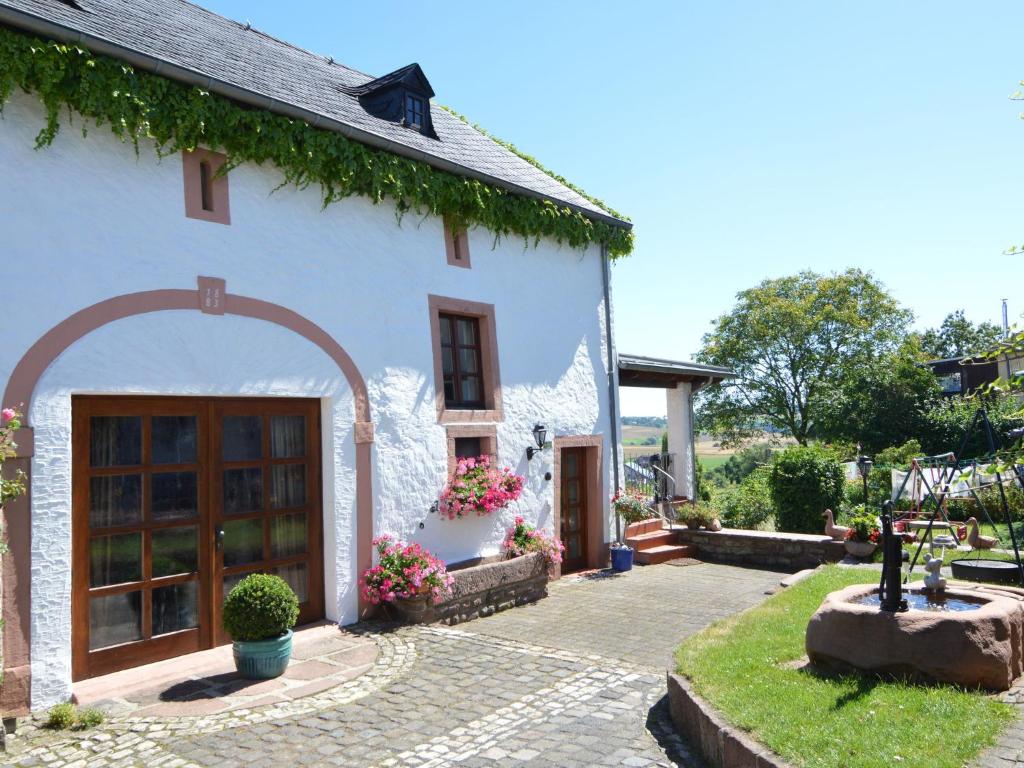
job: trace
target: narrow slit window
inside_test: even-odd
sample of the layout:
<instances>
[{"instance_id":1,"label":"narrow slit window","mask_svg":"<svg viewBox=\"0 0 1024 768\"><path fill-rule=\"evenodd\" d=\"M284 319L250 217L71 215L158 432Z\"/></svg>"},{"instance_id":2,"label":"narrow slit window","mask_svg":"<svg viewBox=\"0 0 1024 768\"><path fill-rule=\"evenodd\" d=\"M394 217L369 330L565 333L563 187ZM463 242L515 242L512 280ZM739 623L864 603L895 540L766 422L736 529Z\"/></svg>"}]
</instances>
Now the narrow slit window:
<instances>
[{"instance_id":1,"label":"narrow slit window","mask_svg":"<svg viewBox=\"0 0 1024 768\"><path fill-rule=\"evenodd\" d=\"M201 206L204 211L213 212L212 175L212 171L209 161L200 161L199 168L200 193L201 201Z\"/></svg>"}]
</instances>

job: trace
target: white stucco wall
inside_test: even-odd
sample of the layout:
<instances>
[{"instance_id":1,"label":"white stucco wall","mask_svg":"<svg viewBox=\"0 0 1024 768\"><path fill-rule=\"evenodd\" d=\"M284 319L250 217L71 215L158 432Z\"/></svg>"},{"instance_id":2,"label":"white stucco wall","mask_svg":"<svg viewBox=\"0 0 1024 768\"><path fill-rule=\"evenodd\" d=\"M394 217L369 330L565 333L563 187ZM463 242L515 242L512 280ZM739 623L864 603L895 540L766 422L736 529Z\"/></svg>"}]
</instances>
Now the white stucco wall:
<instances>
[{"instance_id":1,"label":"white stucco wall","mask_svg":"<svg viewBox=\"0 0 1024 768\"><path fill-rule=\"evenodd\" d=\"M525 453L535 421L547 423L550 436L610 433L599 250L577 251L545 241L535 248L513 238L494 245L491 233L470 231L471 270L447 266L440 218L409 215L398 226L392 205L351 198L322 211L318 190L274 189L282 179L272 167L241 166L230 173L230 227L185 218L180 156L159 160L146 145L138 156L103 129L91 128L87 139L67 125L51 148L32 149L44 114L34 98L17 93L6 106L0 124L0 204L5 230L0 252L5 282L18 288L6 293L0 371L3 384L24 352L53 325L80 309L118 295L151 289L196 288L196 275L223 277L229 292L280 304L314 321L346 349L367 382L375 430L373 480L375 531L419 542L450 562L497 552L506 527L517 513L550 528L553 488L542 476L553 468L550 449L526 463ZM178 311L131 317L106 326L73 345L42 377L29 416L37 438L33 467L32 624L33 704L38 708L67 697L70 689L70 397L77 393L309 396L323 399L325 592L328 616L344 623L356 620L353 404L348 383L325 353L292 332L262 321ZM528 477L523 497L514 507L490 517L443 522L427 512L446 478L446 430L437 424L427 294L494 304L504 411L498 430L499 460ZM609 445L605 444L605 487L612 487ZM602 514L606 532L614 526L605 499Z\"/></svg>"}]
</instances>

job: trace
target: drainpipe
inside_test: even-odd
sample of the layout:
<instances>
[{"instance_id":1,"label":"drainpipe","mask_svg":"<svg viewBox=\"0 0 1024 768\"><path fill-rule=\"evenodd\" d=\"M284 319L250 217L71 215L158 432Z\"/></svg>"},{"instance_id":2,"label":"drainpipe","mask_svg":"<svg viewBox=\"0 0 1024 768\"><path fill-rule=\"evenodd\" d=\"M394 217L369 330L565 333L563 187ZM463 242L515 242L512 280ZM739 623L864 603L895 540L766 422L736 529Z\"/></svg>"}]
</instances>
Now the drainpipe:
<instances>
[{"instance_id":1,"label":"drainpipe","mask_svg":"<svg viewBox=\"0 0 1024 768\"><path fill-rule=\"evenodd\" d=\"M613 340L610 277L610 261L606 244L601 244L601 255L607 353L609 404L609 413L611 432L611 457L615 490L620 489L619 460L619 421L617 365L617 357ZM616 543L622 544L621 522L618 514L615 513Z\"/></svg>"}]
</instances>

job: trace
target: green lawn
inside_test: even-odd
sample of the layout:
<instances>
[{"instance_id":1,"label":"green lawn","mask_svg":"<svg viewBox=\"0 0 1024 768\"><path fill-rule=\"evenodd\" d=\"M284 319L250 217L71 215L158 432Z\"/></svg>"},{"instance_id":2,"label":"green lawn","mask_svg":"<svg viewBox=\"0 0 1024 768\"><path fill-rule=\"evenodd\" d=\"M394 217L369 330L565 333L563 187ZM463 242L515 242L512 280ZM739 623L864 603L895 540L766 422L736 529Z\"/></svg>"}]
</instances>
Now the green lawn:
<instances>
[{"instance_id":1,"label":"green lawn","mask_svg":"<svg viewBox=\"0 0 1024 768\"><path fill-rule=\"evenodd\" d=\"M689 677L698 693L708 699L724 716L795 765L810 768L889 768L893 766L939 768L958 768L990 742L1014 717L1014 709L990 696L949 686L917 686L869 677L818 677L804 670L783 666L803 658L806 623L827 593L854 583L874 582L879 576L875 571L831 566L766 601L761 606L712 625L684 642L677 651L677 671Z\"/></svg>"}]
</instances>

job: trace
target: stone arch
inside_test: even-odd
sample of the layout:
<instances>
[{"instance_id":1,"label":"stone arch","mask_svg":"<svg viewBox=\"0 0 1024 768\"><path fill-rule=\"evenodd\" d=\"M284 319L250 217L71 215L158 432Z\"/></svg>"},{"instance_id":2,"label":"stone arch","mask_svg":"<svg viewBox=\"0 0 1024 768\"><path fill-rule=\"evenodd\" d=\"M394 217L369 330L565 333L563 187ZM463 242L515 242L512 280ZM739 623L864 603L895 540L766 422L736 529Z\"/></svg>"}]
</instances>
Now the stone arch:
<instances>
[{"instance_id":1,"label":"stone arch","mask_svg":"<svg viewBox=\"0 0 1024 768\"><path fill-rule=\"evenodd\" d=\"M27 418L38 381L58 356L81 338L107 324L127 317L169 310L189 310L215 314L227 314L262 320L284 327L310 341L327 354L344 375L352 391L355 405L356 479L356 560L358 573L370 565L372 554L372 456L373 428L366 384L354 361L337 341L311 320L283 306L250 297L226 293L222 280L200 277L198 290L178 289L151 290L117 296L86 307L61 321L36 341L17 363L8 381L1 403L22 408ZM4 530L11 551L4 557L2 613L4 622L3 643L4 678L0 691L0 710L7 716L27 714L31 700L30 633L31 617L31 458L33 454L32 424L26 423L16 436L18 456L4 465L26 473L26 493L4 508Z\"/></svg>"}]
</instances>

